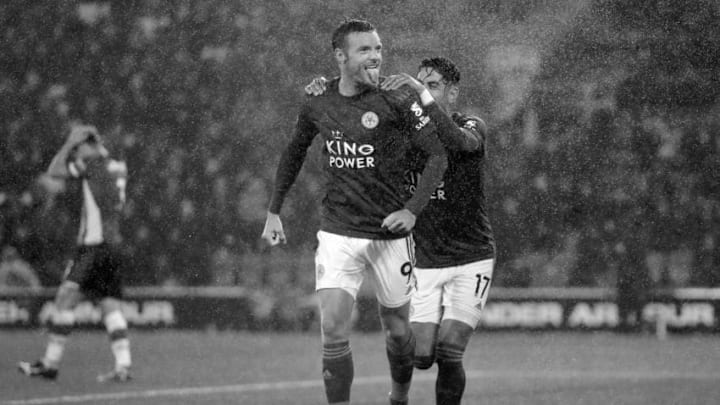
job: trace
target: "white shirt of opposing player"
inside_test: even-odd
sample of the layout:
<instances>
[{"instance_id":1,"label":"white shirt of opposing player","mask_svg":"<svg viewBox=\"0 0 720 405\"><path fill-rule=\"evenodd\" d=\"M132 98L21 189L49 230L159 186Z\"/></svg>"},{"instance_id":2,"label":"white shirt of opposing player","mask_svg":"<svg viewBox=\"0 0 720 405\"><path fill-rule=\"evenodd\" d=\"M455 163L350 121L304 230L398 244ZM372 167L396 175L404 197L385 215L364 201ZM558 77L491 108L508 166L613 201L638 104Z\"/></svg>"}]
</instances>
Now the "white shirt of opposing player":
<instances>
[{"instance_id":1,"label":"white shirt of opposing player","mask_svg":"<svg viewBox=\"0 0 720 405\"><path fill-rule=\"evenodd\" d=\"M82 179L83 204L81 212L81 219L78 237L78 243L81 245L97 245L104 242L103 234L102 217L99 207L96 202L89 185L87 179ZM80 176L80 171L74 163L70 163L68 167L70 174L76 178Z\"/></svg>"},{"instance_id":2,"label":"white shirt of opposing player","mask_svg":"<svg viewBox=\"0 0 720 405\"><path fill-rule=\"evenodd\" d=\"M80 242L84 245L97 245L104 242L102 220L101 213L90 188L87 180L83 179L82 183L83 191L83 204L80 229Z\"/></svg>"}]
</instances>

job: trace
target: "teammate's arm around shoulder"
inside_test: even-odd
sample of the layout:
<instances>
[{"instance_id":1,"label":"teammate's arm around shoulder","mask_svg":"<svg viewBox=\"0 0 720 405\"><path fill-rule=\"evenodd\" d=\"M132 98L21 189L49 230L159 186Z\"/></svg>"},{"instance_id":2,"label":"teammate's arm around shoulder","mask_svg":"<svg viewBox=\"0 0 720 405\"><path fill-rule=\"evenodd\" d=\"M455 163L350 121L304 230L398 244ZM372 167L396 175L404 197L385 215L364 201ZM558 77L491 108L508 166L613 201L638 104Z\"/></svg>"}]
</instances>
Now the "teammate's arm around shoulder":
<instances>
[{"instance_id":1,"label":"teammate's arm around shoulder","mask_svg":"<svg viewBox=\"0 0 720 405\"><path fill-rule=\"evenodd\" d=\"M470 116L465 119L463 123L458 123L460 133L461 133L459 145L459 150L466 151L473 151L477 150L484 151L484 147L487 133L487 126L481 118L474 116Z\"/></svg>"},{"instance_id":2,"label":"teammate's arm around shoulder","mask_svg":"<svg viewBox=\"0 0 720 405\"><path fill-rule=\"evenodd\" d=\"M485 138L487 131L487 127L484 121L478 117L472 116L464 117L461 122L457 122L452 118L441 108L434 102L426 106L429 115L436 124L438 128L438 136L445 147L450 150L463 151L470 152L484 149Z\"/></svg>"},{"instance_id":3,"label":"teammate's arm around shoulder","mask_svg":"<svg viewBox=\"0 0 720 405\"><path fill-rule=\"evenodd\" d=\"M442 109L422 83L407 73L401 73L401 74L389 76L381 85L381 89L390 91L403 89L406 91L413 90L418 96L431 121L433 121L438 129L438 136L445 147L451 150L470 151L478 150L483 148L486 129L486 125L480 118L474 117L467 117L463 127L459 127L448 113Z\"/></svg>"}]
</instances>

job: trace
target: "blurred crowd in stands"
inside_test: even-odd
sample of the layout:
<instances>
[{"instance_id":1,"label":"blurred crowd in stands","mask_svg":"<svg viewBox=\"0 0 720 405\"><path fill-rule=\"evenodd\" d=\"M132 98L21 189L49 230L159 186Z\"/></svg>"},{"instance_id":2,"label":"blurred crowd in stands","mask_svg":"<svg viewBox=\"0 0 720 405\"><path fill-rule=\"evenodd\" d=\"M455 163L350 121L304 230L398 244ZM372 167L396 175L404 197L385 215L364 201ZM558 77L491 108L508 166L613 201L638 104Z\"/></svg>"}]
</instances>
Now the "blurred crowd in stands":
<instances>
[{"instance_id":1,"label":"blurred crowd in stands","mask_svg":"<svg viewBox=\"0 0 720 405\"><path fill-rule=\"evenodd\" d=\"M320 177L316 166L307 165L283 212L291 243L273 256L259 241L274 168L287 135L292 131L303 85L317 74L332 75L335 69L329 56L329 32L346 15L356 13L373 21L380 29L388 51L385 71L413 71L419 59L441 53L454 58L463 71L461 107L486 119L490 127L488 197L499 250L496 286L629 286L638 288L720 285L720 91L720 45L708 39L720 37L717 5L696 1L645 8L618 1L589 2L585 7L548 6L544 1L485 2L459 1L447 4L418 0L415 8L374 0L267 4L261 1L166 2L133 0L120 3L97 1L9 1L0 3L0 99L0 243L14 259L23 258L35 271L41 285L57 286L76 233L60 183L42 174L74 121L90 123L99 127L111 152L129 164L128 201L124 226L127 282L132 285L244 285L256 288L311 289Z\"/></svg>"}]
</instances>

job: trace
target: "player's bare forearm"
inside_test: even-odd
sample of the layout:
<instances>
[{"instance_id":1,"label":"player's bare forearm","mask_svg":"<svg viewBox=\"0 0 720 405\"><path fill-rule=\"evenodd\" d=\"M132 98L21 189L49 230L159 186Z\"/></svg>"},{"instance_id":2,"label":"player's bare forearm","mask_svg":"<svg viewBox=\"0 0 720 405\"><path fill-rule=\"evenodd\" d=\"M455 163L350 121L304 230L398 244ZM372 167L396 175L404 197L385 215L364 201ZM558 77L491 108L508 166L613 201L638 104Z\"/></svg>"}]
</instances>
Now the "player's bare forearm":
<instances>
[{"instance_id":1,"label":"player's bare forearm","mask_svg":"<svg viewBox=\"0 0 720 405\"><path fill-rule=\"evenodd\" d=\"M442 179L448 164L446 155L443 153L430 155L417 185L415 193L405 205L406 209L410 210L413 214L418 215L430 200L432 194L440 183Z\"/></svg>"}]
</instances>

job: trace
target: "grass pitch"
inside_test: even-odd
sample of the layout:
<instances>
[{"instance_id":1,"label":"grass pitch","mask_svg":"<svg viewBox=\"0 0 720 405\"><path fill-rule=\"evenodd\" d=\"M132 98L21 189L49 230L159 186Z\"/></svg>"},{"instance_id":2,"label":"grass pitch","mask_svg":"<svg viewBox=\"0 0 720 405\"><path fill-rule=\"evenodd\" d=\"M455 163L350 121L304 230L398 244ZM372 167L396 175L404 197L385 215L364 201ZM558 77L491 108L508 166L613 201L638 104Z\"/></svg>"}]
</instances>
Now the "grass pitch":
<instances>
[{"instance_id":1,"label":"grass pitch","mask_svg":"<svg viewBox=\"0 0 720 405\"><path fill-rule=\"evenodd\" d=\"M134 362L134 380L126 384L97 384L96 375L111 368L112 360L106 335L100 331L77 331L71 337L58 380L53 382L27 378L16 371L15 365L18 360L34 360L43 353L46 335L40 331L2 330L0 334L0 405L83 404L239 404L300 405L325 403L320 370L320 343L318 334L273 334L240 332L158 331L135 331L131 334ZM573 404L717 404L720 400L720 343L714 335L675 335L663 341L649 335L620 335L609 333L535 333L477 332L466 354L467 385L464 404ZM385 404L389 385L389 375L382 334L354 333L351 340L355 364L355 381L352 393L352 404ZM434 404L434 381L436 370L435 366L429 371L416 371L411 392L411 405Z\"/></svg>"}]
</instances>

